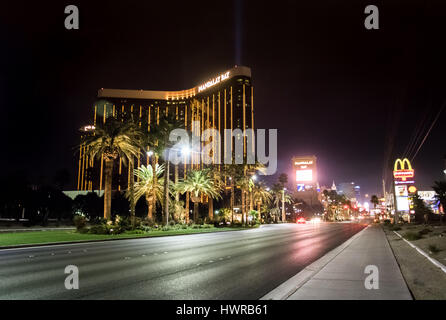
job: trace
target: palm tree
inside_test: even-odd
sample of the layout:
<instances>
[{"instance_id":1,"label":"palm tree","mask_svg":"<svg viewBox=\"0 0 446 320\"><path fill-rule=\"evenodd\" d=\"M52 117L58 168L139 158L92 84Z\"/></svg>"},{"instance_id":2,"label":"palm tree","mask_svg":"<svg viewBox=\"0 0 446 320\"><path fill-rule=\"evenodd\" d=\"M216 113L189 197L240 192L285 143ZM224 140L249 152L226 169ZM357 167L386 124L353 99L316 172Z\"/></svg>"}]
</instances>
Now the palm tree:
<instances>
[{"instance_id":1,"label":"palm tree","mask_svg":"<svg viewBox=\"0 0 446 320\"><path fill-rule=\"evenodd\" d=\"M218 170L219 166L220 165L212 165L208 166L209 171L210 170L214 183L217 187L218 190L223 190L224 186L224 174L223 172ZM212 221L214 217L213 206L213 199L212 197L208 197L208 216L211 221Z\"/></svg>"},{"instance_id":2,"label":"palm tree","mask_svg":"<svg viewBox=\"0 0 446 320\"><path fill-rule=\"evenodd\" d=\"M376 209L376 207L379 203L379 200L377 196L376 195L372 195L371 200L370 199L371 203L375 204L374 205L374 209Z\"/></svg>"},{"instance_id":3,"label":"palm tree","mask_svg":"<svg viewBox=\"0 0 446 320\"><path fill-rule=\"evenodd\" d=\"M186 179L180 180L176 186L176 190L182 194L189 192L191 196L191 199L194 204L194 221L197 222L198 216L199 203L201 199L201 195L210 197L214 199L221 198L219 185L215 182L211 173L211 170L207 169L203 169L201 170L197 170L189 171L187 175Z\"/></svg>"},{"instance_id":4,"label":"palm tree","mask_svg":"<svg viewBox=\"0 0 446 320\"><path fill-rule=\"evenodd\" d=\"M226 165L223 169L223 175L229 178L231 190L231 209L233 213L233 206L235 197L234 190L234 186L239 186L241 190L242 202L242 217L244 220L247 206L247 200L249 200L252 206L252 188L253 184L252 177L256 171L264 172L265 167L262 163L257 162L254 164L232 164ZM232 223L233 221L233 214L232 215ZM248 199L247 195L249 195L249 199Z\"/></svg>"},{"instance_id":5,"label":"palm tree","mask_svg":"<svg viewBox=\"0 0 446 320\"><path fill-rule=\"evenodd\" d=\"M275 212L280 212L279 206L282 201L282 206L285 206L286 203L293 203L293 201L290 195L286 193L284 189L280 183L274 184L274 185L271 191L271 192L273 199L273 203L275 207ZM283 222L285 221L284 217L282 217Z\"/></svg>"},{"instance_id":6,"label":"palm tree","mask_svg":"<svg viewBox=\"0 0 446 320\"><path fill-rule=\"evenodd\" d=\"M278 183L283 187L281 188L285 188L288 182L288 178L287 174L283 173L281 174L280 174L278 178Z\"/></svg>"},{"instance_id":7,"label":"palm tree","mask_svg":"<svg viewBox=\"0 0 446 320\"><path fill-rule=\"evenodd\" d=\"M146 201L148 206L148 213L147 217L149 220L153 220L153 208L157 202L161 202L164 189L163 186L163 178L161 177L164 171L164 165L160 165L156 164L156 168L154 171L150 164L146 166L143 165L138 168L134 170L134 174L138 179L134 186L134 193L135 201L138 201L140 197L145 196ZM155 179L153 173L155 171L159 183L154 184ZM129 198L131 195L129 189L125 195ZM156 198L152 195L156 194Z\"/></svg>"},{"instance_id":8,"label":"palm tree","mask_svg":"<svg viewBox=\"0 0 446 320\"><path fill-rule=\"evenodd\" d=\"M270 192L268 191L266 186L261 182L257 182L259 183L255 183L252 190L252 194L253 200L257 206L257 210L259 213L259 217L261 222L261 205L264 204L269 204L273 198Z\"/></svg>"},{"instance_id":9,"label":"palm tree","mask_svg":"<svg viewBox=\"0 0 446 320\"><path fill-rule=\"evenodd\" d=\"M245 175L240 175L242 176L239 176L236 182L237 186L240 187L241 191L242 214L242 221L245 225L247 221L246 217L247 209L246 211L247 204L246 206L247 194L249 193L253 186L253 182L251 178Z\"/></svg>"},{"instance_id":10,"label":"palm tree","mask_svg":"<svg viewBox=\"0 0 446 320\"><path fill-rule=\"evenodd\" d=\"M170 135L173 130L184 128L184 122L177 119L175 115L165 114L160 118L159 123L150 130L149 135L149 144L154 152L154 157L155 159L161 155L163 156L165 161L164 180L163 207L163 220L167 225L169 218L169 194L170 186L169 188L170 176L170 150L176 142L173 142L169 140ZM152 171L156 165L156 159L154 164L152 166Z\"/></svg>"},{"instance_id":11,"label":"palm tree","mask_svg":"<svg viewBox=\"0 0 446 320\"><path fill-rule=\"evenodd\" d=\"M237 178L240 174L240 165L230 164L229 165L225 165L223 168L223 174L229 181L231 193L230 199L231 215L231 223L233 223L234 219L234 209L235 193L235 189L234 189Z\"/></svg>"},{"instance_id":12,"label":"palm tree","mask_svg":"<svg viewBox=\"0 0 446 320\"><path fill-rule=\"evenodd\" d=\"M111 118L103 126L97 127L93 130L92 135L87 136L83 142L87 149L88 156L92 158L100 158L103 154L105 162L104 180L104 219L111 220L111 202L112 180L113 168L114 160L120 157L125 165L127 160L131 165L133 157L138 157L140 153L141 143L143 135L138 126L131 121L122 122ZM131 218L134 219L134 211Z\"/></svg>"},{"instance_id":13,"label":"palm tree","mask_svg":"<svg viewBox=\"0 0 446 320\"><path fill-rule=\"evenodd\" d=\"M436 196L437 201L439 201L443 209L443 211L446 210L446 181L435 181L434 184L434 186L432 186L433 190L436 192ZM440 221L441 225L443 223L443 219L444 213L440 213Z\"/></svg>"}]
</instances>

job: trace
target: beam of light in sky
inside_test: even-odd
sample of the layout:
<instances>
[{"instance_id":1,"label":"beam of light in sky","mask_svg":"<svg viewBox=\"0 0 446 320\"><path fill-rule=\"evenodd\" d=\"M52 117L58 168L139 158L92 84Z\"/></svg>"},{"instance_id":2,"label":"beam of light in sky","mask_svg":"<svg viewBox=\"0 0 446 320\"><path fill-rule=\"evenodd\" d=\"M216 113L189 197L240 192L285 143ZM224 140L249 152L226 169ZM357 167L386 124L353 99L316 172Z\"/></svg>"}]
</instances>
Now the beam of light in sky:
<instances>
[{"instance_id":1,"label":"beam of light in sky","mask_svg":"<svg viewBox=\"0 0 446 320\"><path fill-rule=\"evenodd\" d=\"M235 34L235 59L236 65L242 65L241 61L242 55L242 28L243 30L242 22L242 18L243 0L234 0L235 2L234 6L235 10L235 26L234 30Z\"/></svg>"}]
</instances>

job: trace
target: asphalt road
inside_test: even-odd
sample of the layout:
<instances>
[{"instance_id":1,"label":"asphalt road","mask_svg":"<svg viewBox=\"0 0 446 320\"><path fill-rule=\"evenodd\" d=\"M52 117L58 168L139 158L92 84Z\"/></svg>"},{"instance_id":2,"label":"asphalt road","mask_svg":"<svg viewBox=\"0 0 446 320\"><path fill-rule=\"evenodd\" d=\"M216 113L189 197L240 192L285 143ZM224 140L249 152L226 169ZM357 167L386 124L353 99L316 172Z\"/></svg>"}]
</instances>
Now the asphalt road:
<instances>
[{"instance_id":1,"label":"asphalt road","mask_svg":"<svg viewBox=\"0 0 446 320\"><path fill-rule=\"evenodd\" d=\"M354 223L323 223L300 225L294 224L268 225L252 230L190 235L53 246L21 249L0 250L0 299L202 299L258 299L297 273L305 267L361 230L365 225ZM66 265L76 265L79 269L79 278L80 288L76 290L65 290L64 281L67 276L64 272Z\"/></svg>"}]
</instances>

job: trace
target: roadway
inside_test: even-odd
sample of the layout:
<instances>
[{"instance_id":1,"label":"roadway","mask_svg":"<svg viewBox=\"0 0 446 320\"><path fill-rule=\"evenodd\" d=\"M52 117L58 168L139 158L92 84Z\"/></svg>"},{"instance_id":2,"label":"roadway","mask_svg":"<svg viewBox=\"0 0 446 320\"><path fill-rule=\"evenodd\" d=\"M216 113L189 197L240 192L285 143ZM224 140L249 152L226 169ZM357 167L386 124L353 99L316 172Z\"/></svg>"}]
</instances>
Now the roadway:
<instances>
[{"instance_id":1,"label":"roadway","mask_svg":"<svg viewBox=\"0 0 446 320\"><path fill-rule=\"evenodd\" d=\"M258 299L361 230L366 225L355 223L322 223L318 224L291 224L267 225L251 230L114 241L0 250L0 299L177 299L181 300L200 299ZM79 269L79 278L80 288L76 290L65 290L64 282L67 275L63 273L67 265L76 265Z\"/></svg>"}]
</instances>

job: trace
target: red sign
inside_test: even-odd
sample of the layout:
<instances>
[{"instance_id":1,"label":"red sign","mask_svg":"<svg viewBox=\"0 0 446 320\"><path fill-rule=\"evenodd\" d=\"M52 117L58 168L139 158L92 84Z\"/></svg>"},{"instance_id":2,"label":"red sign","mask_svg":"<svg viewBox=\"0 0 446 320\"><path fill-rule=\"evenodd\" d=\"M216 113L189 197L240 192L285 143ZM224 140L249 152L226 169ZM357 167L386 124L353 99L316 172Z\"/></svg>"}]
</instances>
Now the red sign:
<instances>
[{"instance_id":1,"label":"red sign","mask_svg":"<svg viewBox=\"0 0 446 320\"><path fill-rule=\"evenodd\" d=\"M405 181L408 178L413 178L414 176L414 170L406 169L405 170L401 170L393 171L394 178L397 179Z\"/></svg>"}]
</instances>

